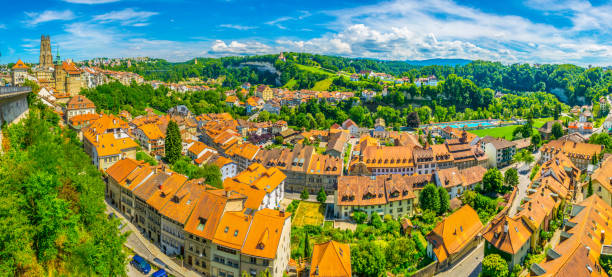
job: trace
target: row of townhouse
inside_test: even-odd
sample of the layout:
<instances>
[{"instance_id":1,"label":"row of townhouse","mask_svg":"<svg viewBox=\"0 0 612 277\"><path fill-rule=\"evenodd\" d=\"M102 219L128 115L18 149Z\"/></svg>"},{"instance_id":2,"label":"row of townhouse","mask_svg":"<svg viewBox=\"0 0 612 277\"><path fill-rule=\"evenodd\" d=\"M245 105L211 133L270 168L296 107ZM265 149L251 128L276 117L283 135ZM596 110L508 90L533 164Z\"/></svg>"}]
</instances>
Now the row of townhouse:
<instances>
[{"instance_id":1,"label":"row of townhouse","mask_svg":"<svg viewBox=\"0 0 612 277\"><path fill-rule=\"evenodd\" d=\"M540 147L541 154L541 158L539 162L542 163L546 162L559 153L566 155L574 164L575 166L581 170L586 170L587 168L592 162L594 156L599 156L604 149L603 145L575 142L567 140L553 140Z\"/></svg>"},{"instance_id":2,"label":"row of townhouse","mask_svg":"<svg viewBox=\"0 0 612 277\"><path fill-rule=\"evenodd\" d=\"M564 155L559 154L543 165L536 174L533 181L529 187L523 203L517 210L517 214L509 214L496 219L491 223L491 227L482 236L487 240L486 249L487 253L498 253L508 262L510 270L515 265L524 263L528 253L533 253L533 249L539 249L544 242L540 241L540 231L554 231L549 228L550 221L556 219L559 214L565 212L558 209L574 199L578 179L581 171Z\"/></svg>"},{"instance_id":3,"label":"row of townhouse","mask_svg":"<svg viewBox=\"0 0 612 277\"><path fill-rule=\"evenodd\" d=\"M128 124L116 116L103 114L99 118L91 123L92 124L82 130L83 136L83 144L84 150L92 159L93 164L101 170L105 170L118 161L124 158L130 158L135 159L136 153L139 146L128 134L129 130Z\"/></svg>"},{"instance_id":4,"label":"row of townhouse","mask_svg":"<svg viewBox=\"0 0 612 277\"><path fill-rule=\"evenodd\" d=\"M451 199L459 197L467 190L474 190L478 187L481 187L483 176L486 171L485 167L477 166L469 169L460 170L456 167L438 170L430 174L402 175L396 174L365 176L341 176L338 180L338 189L334 195L335 205L335 216L342 219L350 218L354 211L363 211L370 215L375 212L381 215L391 214L395 219L414 215L414 209L418 204L418 196L425 185L432 183L447 190Z\"/></svg>"},{"instance_id":5,"label":"row of townhouse","mask_svg":"<svg viewBox=\"0 0 612 277\"><path fill-rule=\"evenodd\" d=\"M219 189L206 185L203 179L189 180L186 176L172 172L160 166L154 166L131 159L124 159L117 162L106 171L106 195L110 203L115 206L152 242L168 255L183 255L187 266L205 276L242 276L245 272L249 275L256 275L267 271L272 276L283 276L289 262L290 246L291 214L271 209L269 207L277 207L282 197L285 176L278 169L272 168L267 169L261 165L253 165L245 172L224 181L224 189Z\"/></svg>"},{"instance_id":6,"label":"row of townhouse","mask_svg":"<svg viewBox=\"0 0 612 277\"><path fill-rule=\"evenodd\" d=\"M312 194L318 192L322 187L328 195L333 194L337 188L338 179L343 173L343 160L337 157L317 153L313 146L305 146L301 144L297 144L293 149L284 148L264 149L257 150L252 162L257 162L269 167L277 167L287 176L286 185L287 190L293 192L300 192L306 189Z\"/></svg>"},{"instance_id":7,"label":"row of townhouse","mask_svg":"<svg viewBox=\"0 0 612 277\"><path fill-rule=\"evenodd\" d=\"M454 167L461 169L470 168L476 166L488 167L487 160L483 151L460 139L449 139L443 144L419 146L414 144L409 144L401 146L382 146L376 145L371 142L360 143L360 148L358 156L352 159L349 169L350 175L360 175L364 174L369 175L400 174L404 175L421 174L431 174L437 170Z\"/></svg>"}]
</instances>

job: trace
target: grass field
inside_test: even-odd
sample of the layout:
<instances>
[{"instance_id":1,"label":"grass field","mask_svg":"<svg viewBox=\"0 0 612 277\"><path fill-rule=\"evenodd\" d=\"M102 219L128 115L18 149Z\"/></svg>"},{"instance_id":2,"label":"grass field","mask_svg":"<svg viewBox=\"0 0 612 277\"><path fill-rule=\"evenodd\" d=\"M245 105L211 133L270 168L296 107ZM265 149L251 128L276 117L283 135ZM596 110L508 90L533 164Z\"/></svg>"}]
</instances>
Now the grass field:
<instances>
[{"instance_id":1,"label":"grass field","mask_svg":"<svg viewBox=\"0 0 612 277\"><path fill-rule=\"evenodd\" d=\"M553 120L553 118L551 117L547 118L542 118L534 119L533 127L537 129L538 128L542 127L546 122Z\"/></svg>"},{"instance_id":2,"label":"grass field","mask_svg":"<svg viewBox=\"0 0 612 277\"><path fill-rule=\"evenodd\" d=\"M334 76L335 74L331 72L321 68L297 64L295 65L301 70L308 71L313 73L329 75L330 76Z\"/></svg>"},{"instance_id":3,"label":"grass field","mask_svg":"<svg viewBox=\"0 0 612 277\"><path fill-rule=\"evenodd\" d=\"M311 225L320 226L323 224L324 218L324 212L325 206L319 203L313 202L309 202L301 201L295 213L292 224L299 227L307 225Z\"/></svg>"},{"instance_id":4,"label":"grass field","mask_svg":"<svg viewBox=\"0 0 612 277\"><path fill-rule=\"evenodd\" d=\"M292 89L297 85L297 81L294 79L290 79L283 87L290 89Z\"/></svg>"},{"instance_id":5,"label":"grass field","mask_svg":"<svg viewBox=\"0 0 612 277\"><path fill-rule=\"evenodd\" d=\"M521 125L509 125L511 126L507 126L492 128L475 130L467 131L474 134L480 137L490 136L500 138L504 138L511 141L512 137L513 131Z\"/></svg>"},{"instance_id":6,"label":"grass field","mask_svg":"<svg viewBox=\"0 0 612 277\"><path fill-rule=\"evenodd\" d=\"M521 125L511 125L507 126L492 128L475 130L467 131L469 132L478 135L479 137L483 137L488 135L493 137L502 138L502 137L507 140L511 140L512 138L513 131ZM537 132L537 129L543 126L548 121L552 120L552 118L539 118L534 120L533 126L534 128L534 132Z\"/></svg>"},{"instance_id":7,"label":"grass field","mask_svg":"<svg viewBox=\"0 0 612 277\"><path fill-rule=\"evenodd\" d=\"M329 78L316 82L312 89L312 90L317 91L327 91L332 83L333 79L334 78Z\"/></svg>"}]
</instances>

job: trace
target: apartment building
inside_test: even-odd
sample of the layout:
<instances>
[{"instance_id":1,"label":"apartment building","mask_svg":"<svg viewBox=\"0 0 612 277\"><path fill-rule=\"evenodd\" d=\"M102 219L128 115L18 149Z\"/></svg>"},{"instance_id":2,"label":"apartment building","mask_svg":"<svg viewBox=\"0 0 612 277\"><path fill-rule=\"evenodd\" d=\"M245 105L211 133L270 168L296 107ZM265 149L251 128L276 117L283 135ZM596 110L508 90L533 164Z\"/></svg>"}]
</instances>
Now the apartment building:
<instances>
[{"instance_id":1,"label":"apartment building","mask_svg":"<svg viewBox=\"0 0 612 277\"><path fill-rule=\"evenodd\" d=\"M100 118L91 123L91 125L83 130L83 142L84 150L92 159L93 164L101 170L105 170L121 159L126 158L130 158L135 159L138 144L128 135L128 125L124 121L113 115L109 115L103 114Z\"/></svg>"},{"instance_id":2,"label":"apartment building","mask_svg":"<svg viewBox=\"0 0 612 277\"><path fill-rule=\"evenodd\" d=\"M587 169L588 165L591 163L593 156L597 156L604 150L604 146L595 144L582 143L565 140L554 140L545 144L540 148L541 154L540 164L549 161L554 156L559 153L566 155L574 164L578 168L583 171Z\"/></svg>"},{"instance_id":3,"label":"apartment building","mask_svg":"<svg viewBox=\"0 0 612 277\"><path fill-rule=\"evenodd\" d=\"M512 162L513 158L516 153L516 145L514 142L508 141L502 138L496 138L489 136L485 136L480 142L481 148L485 153L488 159L489 167L496 167L500 168L508 165Z\"/></svg>"},{"instance_id":4,"label":"apartment building","mask_svg":"<svg viewBox=\"0 0 612 277\"><path fill-rule=\"evenodd\" d=\"M277 168L273 167L267 168L262 165L257 163L253 163L248 168L232 178L225 179L223 183L223 189L229 192L236 193L248 196L244 204L245 208L255 211L267 208L272 209L279 208L280 202L284 197L285 189L285 183L286 175Z\"/></svg>"}]
</instances>

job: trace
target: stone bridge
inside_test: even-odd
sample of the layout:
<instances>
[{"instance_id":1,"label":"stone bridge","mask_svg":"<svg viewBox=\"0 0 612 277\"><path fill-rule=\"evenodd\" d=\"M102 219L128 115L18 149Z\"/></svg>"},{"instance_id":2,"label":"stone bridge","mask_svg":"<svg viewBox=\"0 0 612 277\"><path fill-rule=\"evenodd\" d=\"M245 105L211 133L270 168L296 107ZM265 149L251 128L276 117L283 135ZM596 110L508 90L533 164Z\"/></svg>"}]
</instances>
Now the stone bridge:
<instances>
[{"instance_id":1,"label":"stone bridge","mask_svg":"<svg viewBox=\"0 0 612 277\"><path fill-rule=\"evenodd\" d=\"M28 105L27 98L28 94L32 91L30 87L0 87L0 126L3 126L6 122L6 124L10 124L18 121L26 115L28 110ZM2 135L0 131L0 151L2 151Z\"/></svg>"}]
</instances>

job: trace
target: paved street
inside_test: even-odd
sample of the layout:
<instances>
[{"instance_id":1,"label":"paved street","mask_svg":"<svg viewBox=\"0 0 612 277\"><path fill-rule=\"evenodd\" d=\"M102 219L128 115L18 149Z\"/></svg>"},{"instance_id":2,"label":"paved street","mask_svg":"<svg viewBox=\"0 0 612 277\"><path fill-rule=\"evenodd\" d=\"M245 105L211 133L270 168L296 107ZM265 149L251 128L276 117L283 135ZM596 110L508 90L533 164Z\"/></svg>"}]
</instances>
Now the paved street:
<instances>
[{"instance_id":1,"label":"paved street","mask_svg":"<svg viewBox=\"0 0 612 277\"><path fill-rule=\"evenodd\" d=\"M105 201L107 214L113 212L121 221L124 225L120 231L123 233L130 231L130 235L127 238L125 245L150 263L156 258L160 260L167 265L166 270L169 273L175 276L199 276L198 274L186 268L180 266L169 257L164 254L160 249L148 240L139 232L135 226L126 219L113 207ZM129 264L127 266L128 276L144 276ZM156 263L155 266L159 266Z\"/></svg>"},{"instance_id":2,"label":"paved street","mask_svg":"<svg viewBox=\"0 0 612 277\"><path fill-rule=\"evenodd\" d=\"M527 190L531 181L529 178L531 173L531 169L533 168L540 158L540 153L539 151L534 154L534 162L529 165L529 170L523 173L519 172L519 184L517 185L518 189L517 194L513 201L508 213L509 216L513 216L517 212L517 208L520 206L521 200L525 198ZM517 168L521 168L522 166L517 166Z\"/></svg>"},{"instance_id":3,"label":"paved street","mask_svg":"<svg viewBox=\"0 0 612 277\"><path fill-rule=\"evenodd\" d=\"M481 263L484 257L484 242L483 242L467 256L461 261L452 268L444 272L442 272L434 276L443 277L474 277L478 276L482 269L482 265Z\"/></svg>"}]
</instances>

